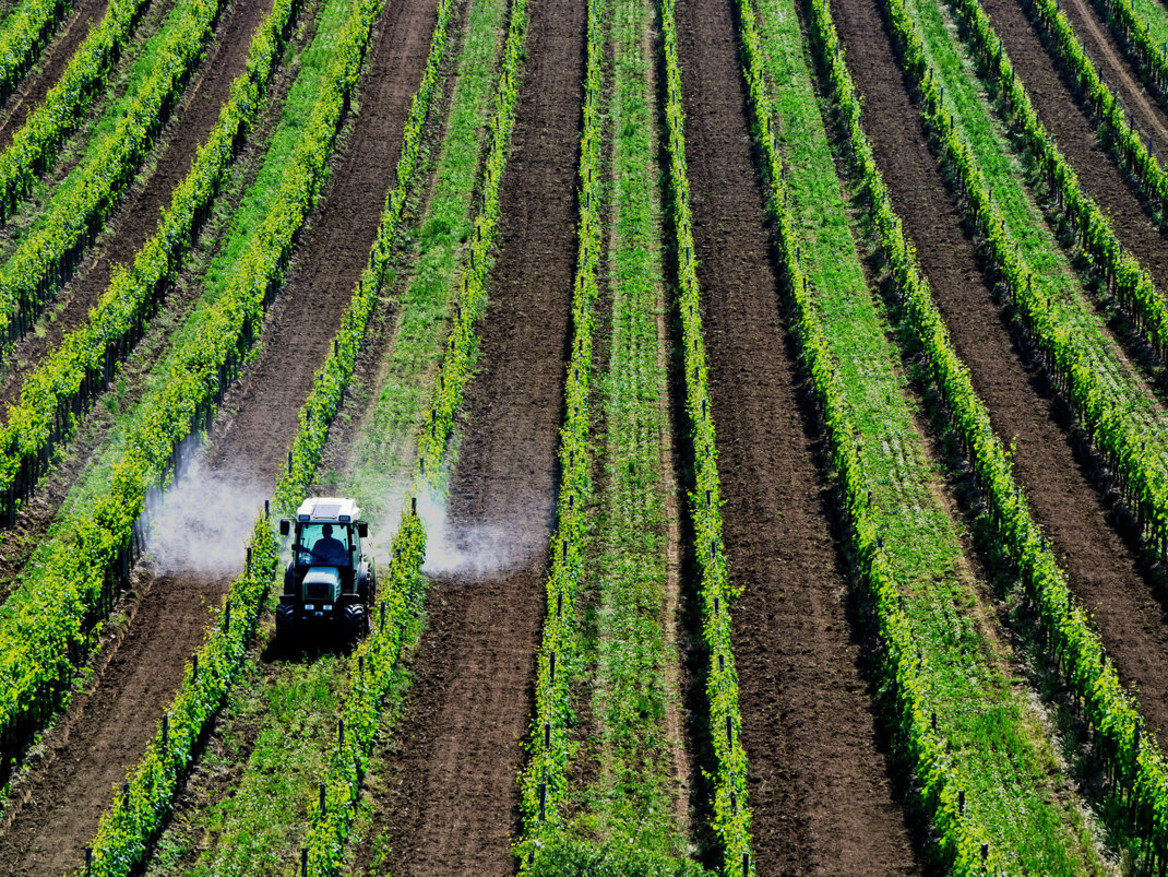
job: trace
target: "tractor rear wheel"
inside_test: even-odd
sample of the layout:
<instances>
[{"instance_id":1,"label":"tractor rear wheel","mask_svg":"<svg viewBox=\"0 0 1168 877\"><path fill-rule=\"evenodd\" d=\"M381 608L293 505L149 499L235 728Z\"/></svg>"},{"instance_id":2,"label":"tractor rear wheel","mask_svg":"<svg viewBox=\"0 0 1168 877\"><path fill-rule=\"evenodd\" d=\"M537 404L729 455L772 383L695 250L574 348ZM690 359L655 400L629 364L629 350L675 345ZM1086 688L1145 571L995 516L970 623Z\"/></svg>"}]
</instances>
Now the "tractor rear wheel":
<instances>
[{"instance_id":1,"label":"tractor rear wheel","mask_svg":"<svg viewBox=\"0 0 1168 877\"><path fill-rule=\"evenodd\" d=\"M350 640L356 640L365 636L368 631L368 620L364 605L354 603L345 605L342 611L342 625L345 637Z\"/></svg>"}]
</instances>

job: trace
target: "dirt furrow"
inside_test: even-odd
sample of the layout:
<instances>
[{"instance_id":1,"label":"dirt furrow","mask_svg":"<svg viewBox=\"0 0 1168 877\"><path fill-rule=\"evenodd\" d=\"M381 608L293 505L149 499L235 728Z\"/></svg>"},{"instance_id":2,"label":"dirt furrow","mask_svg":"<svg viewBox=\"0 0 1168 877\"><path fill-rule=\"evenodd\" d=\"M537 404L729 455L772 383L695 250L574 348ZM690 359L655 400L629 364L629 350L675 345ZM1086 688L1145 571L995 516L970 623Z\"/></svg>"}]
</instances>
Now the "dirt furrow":
<instances>
[{"instance_id":1,"label":"dirt furrow","mask_svg":"<svg viewBox=\"0 0 1168 877\"><path fill-rule=\"evenodd\" d=\"M163 707L180 684L186 662L198 644L189 634L192 627L200 629L207 622L209 605L218 601L220 585L191 576L164 576L152 581L147 575L140 584L149 589L134 605L135 611L116 650L103 668L93 689L75 701L60 732L52 736L50 756L22 792L23 806L13 812L11 822L0 837L0 856L6 875L56 875L83 865L83 848L95 831L100 814L153 735Z\"/></svg>"},{"instance_id":2,"label":"dirt furrow","mask_svg":"<svg viewBox=\"0 0 1168 877\"><path fill-rule=\"evenodd\" d=\"M99 452L118 416L139 404L144 388L145 378L170 349L166 340L172 331L186 319L202 291L198 275L211 262L223 241L219 240L241 198L255 180L289 90L295 79L295 70L280 68L275 72L268 99L236 161L235 179L229 180L220 196L219 213L210 220L192 247L190 264L180 272L166 295L161 311L152 321L139 345L119 370L116 389L109 390L99 404L92 407L77 435L69 442L59 467L52 469L18 512L15 527L0 531L0 599L6 597L30 554L54 520L63 501L92 456ZM303 14L305 23L292 39L303 48L315 33L316 2L309 2Z\"/></svg>"},{"instance_id":3,"label":"dirt furrow","mask_svg":"<svg viewBox=\"0 0 1168 877\"><path fill-rule=\"evenodd\" d=\"M315 372L325 359L375 238L386 196L394 177L405 121L427 57L437 9L436 0L388 0L371 47L354 125L339 147L322 204L304 229L284 287L264 327L264 344L242 382L224 404L234 415L221 419L223 428L208 456L213 468L231 479L274 484L298 424L299 409L311 388Z\"/></svg>"},{"instance_id":4,"label":"dirt furrow","mask_svg":"<svg viewBox=\"0 0 1168 877\"><path fill-rule=\"evenodd\" d=\"M686 0L677 7L695 236L723 490L726 551L732 581L744 590L733 609L733 640L738 668L744 744L749 760L754 843L759 873L889 874L917 872L913 848L880 745L871 695L859 667L862 660L838 544L832 532L829 487L815 460L822 438L811 414L780 301L783 291L772 260L764 196L752 159L746 107L730 0Z\"/></svg>"},{"instance_id":5,"label":"dirt furrow","mask_svg":"<svg viewBox=\"0 0 1168 877\"><path fill-rule=\"evenodd\" d=\"M1109 26L1100 19L1090 0L1068 0L1063 7L1077 36L1106 82L1119 89L1122 102L1136 116L1137 126L1153 134L1159 144L1168 145L1168 114L1154 97L1150 96L1123 50L1116 42Z\"/></svg>"},{"instance_id":6,"label":"dirt furrow","mask_svg":"<svg viewBox=\"0 0 1168 877\"><path fill-rule=\"evenodd\" d=\"M326 353L372 243L400 144L406 116L425 63L436 12L434 0L388 3L378 28L363 81L360 109L334 163L322 206L303 235L284 288L265 325L262 350L217 417L207 461L213 478L226 483L259 484L270 490L297 425L297 412ZM194 608L202 597L217 604L229 583L226 576L189 573L142 581L149 600L127 625L126 643L142 643L126 652L124 644L109 665L118 669L109 677L109 697L93 699L71 719L69 734L92 725L83 742L66 740L35 782L34 806L23 806L0 838L0 860L15 874L45 874L45 850L68 865L76 863L111 795L108 776L119 777L138 758L181 677L182 663L199 646L207 616Z\"/></svg>"},{"instance_id":7,"label":"dirt furrow","mask_svg":"<svg viewBox=\"0 0 1168 877\"><path fill-rule=\"evenodd\" d=\"M0 149L6 148L15 132L20 129L31 112L42 103L46 94L58 82L77 49L104 15L110 0L80 0L54 38L42 49L40 58L18 89L9 96L0 109Z\"/></svg>"},{"instance_id":8,"label":"dirt furrow","mask_svg":"<svg viewBox=\"0 0 1168 877\"><path fill-rule=\"evenodd\" d=\"M102 234L99 246L94 248L77 276L58 294L62 304L54 310L51 319L41 319L37 330L19 341L5 362L6 370L0 382L0 409L17 402L24 377L50 352L58 346L63 336L82 325L109 283L112 264L130 265L139 248L156 232L161 210L170 204L172 192L186 176L198 150L216 125L234 79L244 70L255 30L272 9L271 0L232 3L221 17L206 60L157 139L153 157Z\"/></svg>"},{"instance_id":9,"label":"dirt furrow","mask_svg":"<svg viewBox=\"0 0 1168 877\"><path fill-rule=\"evenodd\" d=\"M1163 235L1144 212L1140 200L1127 183L1118 167L1098 141L1094 125L1080 108L1017 0L981 0L1021 79L1041 119L1074 169L1081 183L1108 217L1119 239L1143 265L1160 289L1168 289L1168 249Z\"/></svg>"},{"instance_id":10,"label":"dirt furrow","mask_svg":"<svg viewBox=\"0 0 1168 877\"><path fill-rule=\"evenodd\" d=\"M974 244L964 232L962 211L941 176L921 120L905 86L875 0L834 0L835 16L853 76L865 100L865 126L893 198L950 331L957 352L971 370L974 387L987 406L997 435L1014 444L1014 470L1070 579L1071 590L1086 604L1124 682L1139 689L1144 713L1163 744L1168 742L1168 631L1164 608L1105 498L1093 484L1090 461L1080 452L1085 443L1039 372L1015 344L982 274Z\"/></svg>"},{"instance_id":11,"label":"dirt furrow","mask_svg":"<svg viewBox=\"0 0 1168 877\"><path fill-rule=\"evenodd\" d=\"M508 874L515 868L508 844L519 835L517 774L532 696L547 560L547 540L553 521L557 474L556 451L562 415L562 384L568 343L575 248L575 179L584 58L584 3L579 0L533 0L530 5L524 80L501 198L501 252L492 273L491 300L481 325L480 370L467 390L465 426L448 502L449 529L456 550L466 555L467 565L433 576L426 602L428 628L415 658L416 677L394 740L382 800L374 802L389 834L400 874Z\"/></svg>"}]
</instances>

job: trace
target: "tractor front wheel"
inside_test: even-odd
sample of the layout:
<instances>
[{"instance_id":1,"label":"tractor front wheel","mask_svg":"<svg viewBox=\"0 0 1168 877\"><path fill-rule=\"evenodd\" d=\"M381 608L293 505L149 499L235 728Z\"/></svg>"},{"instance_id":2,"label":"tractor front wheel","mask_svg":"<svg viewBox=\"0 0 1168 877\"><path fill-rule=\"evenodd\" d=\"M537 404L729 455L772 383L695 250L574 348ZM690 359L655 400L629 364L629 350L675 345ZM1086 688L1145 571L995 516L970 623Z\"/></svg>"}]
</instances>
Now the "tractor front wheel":
<instances>
[{"instance_id":1,"label":"tractor front wheel","mask_svg":"<svg viewBox=\"0 0 1168 877\"><path fill-rule=\"evenodd\" d=\"M291 646L296 624L295 613L295 607L291 605L282 603L277 606L276 613L276 636L277 641Z\"/></svg>"},{"instance_id":2,"label":"tractor front wheel","mask_svg":"<svg viewBox=\"0 0 1168 877\"><path fill-rule=\"evenodd\" d=\"M344 606L342 613L342 625L345 637L350 640L356 640L365 636L368 631L368 619L363 605L354 603Z\"/></svg>"}]
</instances>

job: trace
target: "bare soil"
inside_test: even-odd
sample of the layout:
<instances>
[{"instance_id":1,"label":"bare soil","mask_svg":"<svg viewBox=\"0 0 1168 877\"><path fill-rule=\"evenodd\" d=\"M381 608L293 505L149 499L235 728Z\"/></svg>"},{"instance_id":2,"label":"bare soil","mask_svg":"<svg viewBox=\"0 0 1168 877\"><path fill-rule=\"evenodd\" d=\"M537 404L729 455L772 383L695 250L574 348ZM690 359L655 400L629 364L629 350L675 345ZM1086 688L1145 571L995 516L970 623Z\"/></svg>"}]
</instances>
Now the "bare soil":
<instances>
[{"instance_id":1,"label":"bare soil","mask_svg":"<svg viewBox=\"0 0 1168 877\"><path fill-rule=\"evenodd\" d=\"M297 413L324 358L369 251L400 146L405 119L425 63L436 12L433 0L387 4L363 81L361 111L354 119L334 164L322 207L303 235L279 301L264 327L263 349L215 421L209 464L223 477L274 482L297 424ZM108 699L93 698L62 724L62 752L33 777L36 807L23 806L0 837L1 861L17 874L45 874L48 853L68 865L79 863L82 848L96 829L98 817L111 800L111 777L117 782L138 757L180 681L183 664L201 642L207 615L191 608L204 598L218 604L229 580L191 574L142 583L154 599L127 625L126 642L142 643L110 663L121 675L102 674L110 679ZM43 801L59 801L70 813L68 820L45 809ZM112 754L102 740L119 740L119 755ZM81 742L76 729L93 726ZM231 409L242 403L243 412L237 415Z\"/></svg>"},{"instance_id":2,"label":"bare soil","mask_svg":"<svg viewBox=\"0 0 1168 877\"><path fill-rule=\"evenodd\" d=\"M711 402L718 433L726 548L732 581L744 590L732 611L745 748L747 752L755 854L760 874L878 874L918 872L913 845L881 745L868 684L861 671L862 651L849 602L840 546L831 529L830 487L815 459L822 440L809 406L781 304L783 289L772 258L764 195L753 161L731 4L726 0L686 0L678 6L679 46L687 124L687 153L693 197L694 235L709 356Z\"/></svg>"},{"instance_id":3,"label":"bare soil","mask_svg":"<svg viewBox=\"0 0 1168 877\"><path fill-rule=\"evenodd\" d=\"M39 330L20 340L6 359L4 376L0 381L0 407L5 408L17 400L24 377L72 331L85 323L91 310L108 286L113 264L129 265L143 244L156 232L162 209L169 205L174 188L187 176L198 149L216 125L234 79L244 70L255 30L271 11L271 1L230 3L220 19L209 52L193 82L186 88L183 100L157 138L148 169L144 171L102 233L101 240L75 278L58 294L63 304L53 312L52 319L41 319Z\"/></svg>"},{"instance_id":4,"label":"bare soil","mask_svg":"<svg viewBox=\"0 0 1168 877\"><path fill-rule=\"evenodd\" d=\"M191 258L168 290L160 313L156 315L131 357L120 366L116 405L107 405L115 391L109 390L91 407L78 434L68 443L59 466L51 470L20 509L14 527L0 531L0 600L7 596L28 557L56 517L62 502L89 460L109 434L118 413L130 410L139 403L144 387L144 379L169 349L165 339L185 319L202 292L198 267L207 265L219 249L226 219L255 180L288 91L295 78L295 71L282 67L276 70L266 104L236 160L235 178L219 196L218 214L210 220L191 248ZM305 24L293 39L304 46L315 33L315 3L310 1L302 14Z\"/></svg>"},{"instance_id":5,"label":"bare soil","mask_svg":"<svg viewBox=\"0 0 1168 877\"><path fill-rule=\"evenodd\" d=\"M405 121L427 57L437 9L435 0L390 1L382 14L361 87L356 116L331 165L331 174L320 206L303 231L282 291L265 324L263 345L244 378L224 404L231 417L221 417L209 459L214 469L236 479L274 485L297 427L299 411L312 386L315 373L326 358L375 239L387 193L395 175Z\"/></svg>"},{"instance_id":6,"label":"bare soil","mask_svg":"<svg viewBox=\"0 0 1168 877\"><path fill-rule=\"evenodd\" d=\"M516 866L508 846L520 833L517 777L523 758L521 746L532 705L535 659L543 613L548 537L553 520L558 475L556 457L563 402L563 378L571 327L570 312L576 239L574 182L577 163L584 57L584 3L577 0L535 0L531 4L524 77L510 159L501 190L501 250L492 275L491 301L481 325L480 370L467 389L461 450L450 488L448 515L456 543L473 556L482 535L507 554L498 567L433 577L426 602L428 627L415 658L415 678L393 741L383 799L375 801L378 823L386 824L398 871L404 874L510 874Z\"/></svg>"},{"instance_id":7,"label":"bare soil","mask_svg":"<svg viewBox=\"0 0 1168 877\"><path fill-rule=\"evenodd\" d=\"M124 637L103 669L94 691L75 700L51 743L51 748L23 793L23 806L14 811L0 838L0 861L5 862L5 873L13 875L54 875L83 865L83 848L96 829L99 817L155 732L163 710L181 681L185 664L196 647L207 618L208 603L218 603L220 585L188 576L166 576L142 582L147 590Z\"/></svg>"},{"instance_id":8,"label":"bare soil","mask_svg":"<svg viewBox=\"0 0 1168 877\"><path fill-rule=\"evenodd\" d=\"M1108 217L1119 239L1150 274L1159 288L1168 288L1168 251L1164 235L1148 217L1139 198L1115 162L1099 142L1092 122L1082 109L1017 0L982 0L998 36L1003 40L1015 69L1019 74L1042 121L1077 174L1080 182Z\"/></svg>"},{"instance_id":9,"label":"bare soil","mask_svg":"<svg viewBox=\"0 0 1168 877\"><path fill-rule=\"evenodd\" d=\"M1077 36L1106 83L1119 88L1124 106L1136 116L1138 126L1155 137L1158 144L1168 147L1168 113L1145 89L1124 51L1115 40L1109 26L1101 21L1089 0L1068 0L1063 8L1068 17Z\"/></svg>"},{"instance_id":10,"label":"bare soil","mask_svg":"<svg viewBox=\"0 0 1168 877\"><path fill-rule=\"evenodd\" d=\"M850 70L865 100L865 125L894 201L912 240L959 355L971 370L974 387L987 406L997 435L1014 444L1014 471L1069 577L1073 592L1089 610L1124 683L1139 689L1143 712L1163 745L1168 739L1168 634L1163 599L1139 561L1127 531L1117 520L1108 497L1097 488L1096 462L1085 455L1085 444L1039 370L1016 344L983 277L975 245L964 230L962 210L944 183L919 116L894 59L889 36L873 0L835 0L836 23L846 49Z\"/></svg>"},{"instance_id":11,"label":"bare soil","mask_svg":"<svg viewBox=\"0 0 1168 877\"><path fill-rule=\"evenodd\" d=\"M109 0L81 0L74 7L63 26L58 25L58 32L42 50L40 58L18 89L8 96L0 107L0 150L8 146L15 132L21 128L30 113L43 102L45 95L58 82L77 49L89 34L91 27L98 23L108 8Z\"/></svg>"}]
</instances>

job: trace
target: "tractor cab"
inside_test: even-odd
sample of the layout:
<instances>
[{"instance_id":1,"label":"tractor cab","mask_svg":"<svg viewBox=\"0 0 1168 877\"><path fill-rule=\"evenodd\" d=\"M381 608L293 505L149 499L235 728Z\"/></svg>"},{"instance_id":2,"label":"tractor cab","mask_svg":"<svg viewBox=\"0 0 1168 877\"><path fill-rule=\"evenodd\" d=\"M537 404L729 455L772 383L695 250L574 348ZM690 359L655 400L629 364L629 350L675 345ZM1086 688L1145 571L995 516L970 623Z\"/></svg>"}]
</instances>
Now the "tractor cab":
<instances>
[{"instance_id":1,"label":"tractor cab","mask_svg":"<svg viewBox=\"0 0 1168 877\"><path fill-rule=\"evenodd\" d=\"M360 517L360 510L352 499L323 497L306 499L298 509L294 520L283 519L280 523L281 536L292 536L290 546L292 558L285 571L284 591L277 611L277 638L295 635L297 629L311 623L340 625L346 636L359 637L367 631L369 607L376 595L372 564L362 551L361 540L367 536L367 525Z\"/></svg>"}]
</instances>

